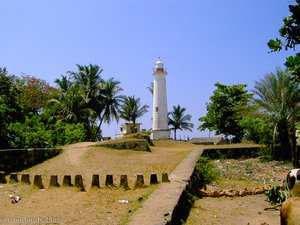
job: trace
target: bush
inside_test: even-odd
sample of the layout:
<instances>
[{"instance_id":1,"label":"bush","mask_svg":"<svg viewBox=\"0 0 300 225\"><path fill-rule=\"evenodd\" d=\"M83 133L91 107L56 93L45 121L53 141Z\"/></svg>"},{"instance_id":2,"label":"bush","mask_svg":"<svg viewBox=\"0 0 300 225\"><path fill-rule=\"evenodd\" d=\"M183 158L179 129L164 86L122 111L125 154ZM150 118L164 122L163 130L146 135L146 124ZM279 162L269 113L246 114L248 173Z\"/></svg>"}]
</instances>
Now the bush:
<instances>
[{"instance_id":1,"label":"bush","mask_svg":"<svg viewBox=\"0 0 300 225\"><path fill-rule=\"evenodd\" d=\"M30 117L26 117L24 124L19 122L10 124L8 128L9 131L10 143L9 143L11 148L39 148L52 147L55 145L53 144L51 136L52 136L51 131L46 129L45 125L41 122L40 117L36 115L34 115Z\"/></svg>"},{"instance_id":2,"label":"bush","mask_svg":"<svg viewBox=\"0 0 300 225\"><path fill-rule=\"evenodd\" d=\"M220 177L220 173L221 174L218 168L216 168L215 164L205 157L200 157L196 165L195 170L195 175L201 177L202 180L203 178L204 185L211 183L213 181L219 177Z\"/></svg>"},{"instance_id":3,"label":"bush","mask_svg":"<svg viewBox=\"0 0 300 225\"><path fill-rule=\"evenodd\" d=\"M276 204L284 202L286 200L286 196L284 192L282 191L281 190L279 186L274 186L273 188L266 192L267 200L268 201L273 205L277 205Z\"/></svg>"},{"instance_id":4,"label":"bush","mask_svg":"<svg viewBox=\"0 0 300 225\"><path fill-rule=\"evenodd\" d=\"M62 145L69 144L77 142L84 140L85 134L85 130L83 124L80 123L76 124L69 124L58 122L52 126L48 127L41 121L41 117L37 115L31 115L31 117L26 117L25 122L21 123L19 122L10 124L8 128L9 132L10 144L9 148L45 148L54 147L58 145Z\"/></svg>"}]
</instances>

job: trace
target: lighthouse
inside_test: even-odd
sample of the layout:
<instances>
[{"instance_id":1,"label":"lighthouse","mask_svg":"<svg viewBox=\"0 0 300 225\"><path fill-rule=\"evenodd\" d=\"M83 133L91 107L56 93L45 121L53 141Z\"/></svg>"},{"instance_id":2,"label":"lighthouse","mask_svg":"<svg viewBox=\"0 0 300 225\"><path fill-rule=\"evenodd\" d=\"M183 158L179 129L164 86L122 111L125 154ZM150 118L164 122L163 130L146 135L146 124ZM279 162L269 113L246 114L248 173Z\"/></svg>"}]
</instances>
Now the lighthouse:
<instances>
[{"instance_id":1,"label":"lighthouse","mask_svg":"<svg viewBox=\"0 0 300 225\"><path fill-rule=\"evenodd\" d=\"M170 138L170 130L168 126L168 113L167 100L166 81L166 77L167 73L164 67L162 60L159 57L153 71L153 79L154 77L153 86L153 103L152 126L152 131L151 138L155 140L158 139L165 139Z\"/></svg>"}]
</instances>

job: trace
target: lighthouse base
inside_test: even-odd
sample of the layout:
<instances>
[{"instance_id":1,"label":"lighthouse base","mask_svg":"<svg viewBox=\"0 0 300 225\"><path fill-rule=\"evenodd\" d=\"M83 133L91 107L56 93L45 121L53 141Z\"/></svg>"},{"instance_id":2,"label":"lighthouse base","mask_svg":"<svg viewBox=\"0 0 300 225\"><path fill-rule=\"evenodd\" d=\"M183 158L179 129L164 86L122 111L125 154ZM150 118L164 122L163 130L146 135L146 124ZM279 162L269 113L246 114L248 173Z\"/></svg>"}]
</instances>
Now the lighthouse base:
<instances>
[{"instance_id":1,"label":"lighthouse base","mask_svg":"<svg viewBox=\"0 0 300 225\"><path fill-rule=\"evenodd\" d=\"M150 138L153 140L159 140L170 139L171 133L170 129L161 129L159 130L152 130L152 132Z\"/></svg>"}]
</instances>

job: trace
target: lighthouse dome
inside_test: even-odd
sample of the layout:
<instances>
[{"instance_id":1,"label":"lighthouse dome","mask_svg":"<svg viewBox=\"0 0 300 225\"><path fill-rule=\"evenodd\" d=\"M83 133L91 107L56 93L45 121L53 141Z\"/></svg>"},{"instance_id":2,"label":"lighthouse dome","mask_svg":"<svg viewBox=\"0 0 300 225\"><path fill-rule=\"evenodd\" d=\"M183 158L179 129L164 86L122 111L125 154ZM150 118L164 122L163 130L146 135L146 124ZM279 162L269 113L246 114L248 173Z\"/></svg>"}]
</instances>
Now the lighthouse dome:
<instances>
[{"instance_id":1,"label":"lighthouse dome","mask_svg":"<svg viewBox=\"0 0 300 225\"><path fill-rule=\"evenodd\" d=\"M156 63L156 68L163 68L163 63L161 59L159 57Z\"/></svg>"}]
</instances>

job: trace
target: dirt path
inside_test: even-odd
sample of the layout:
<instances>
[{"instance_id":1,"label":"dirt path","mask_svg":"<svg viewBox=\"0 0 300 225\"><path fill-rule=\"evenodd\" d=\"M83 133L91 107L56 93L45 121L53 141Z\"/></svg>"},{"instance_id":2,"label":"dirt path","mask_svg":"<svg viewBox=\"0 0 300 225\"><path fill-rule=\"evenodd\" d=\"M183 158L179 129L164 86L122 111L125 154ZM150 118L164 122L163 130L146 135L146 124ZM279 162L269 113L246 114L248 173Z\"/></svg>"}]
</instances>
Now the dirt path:
<instances>
[{"instance_id":1,"label":"dirt path","mask_svg":"<svg viewBox=\"0 0 300 225\"><path fill-rule=\"evenodd\" d=\"M78 165L80 161L84 155L88 150L88 147L93 145L96 143L94 142L82 142L77 144L69 145L64 147L64 151L62 155L61 154L61 158L64 158L64 160L69 160L69 163L72 165Z\"/></svg>"}]
</instances>

